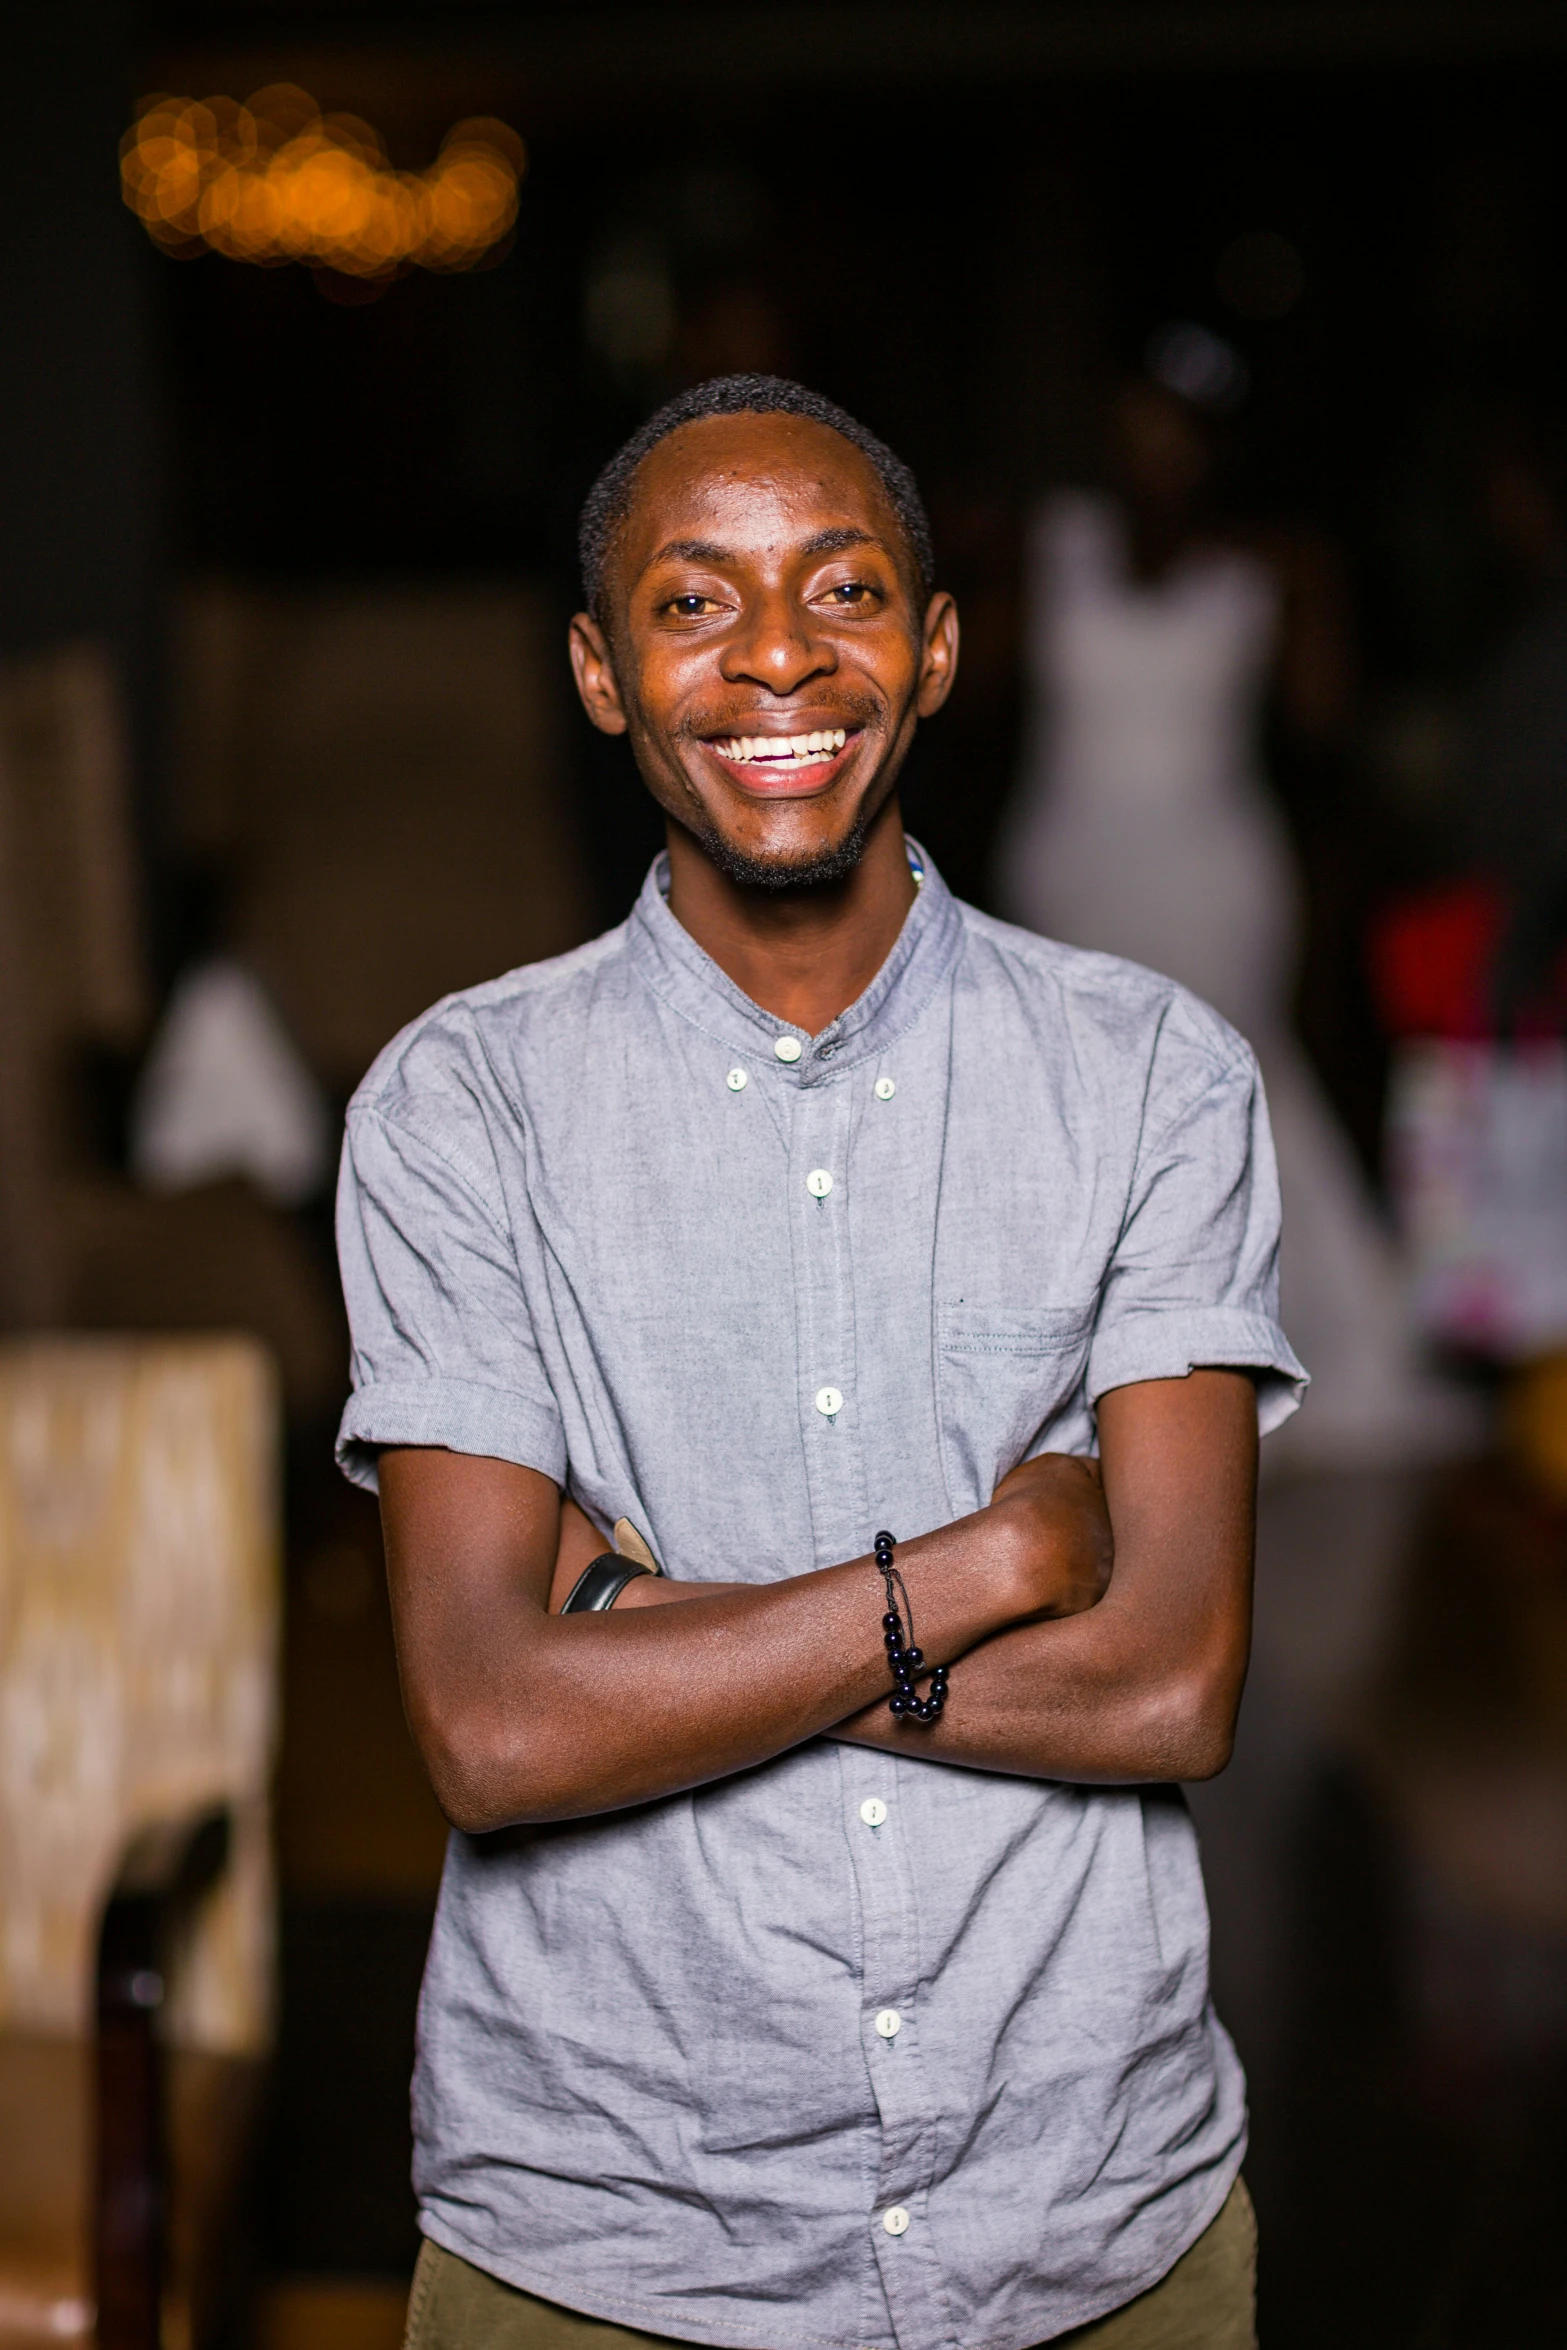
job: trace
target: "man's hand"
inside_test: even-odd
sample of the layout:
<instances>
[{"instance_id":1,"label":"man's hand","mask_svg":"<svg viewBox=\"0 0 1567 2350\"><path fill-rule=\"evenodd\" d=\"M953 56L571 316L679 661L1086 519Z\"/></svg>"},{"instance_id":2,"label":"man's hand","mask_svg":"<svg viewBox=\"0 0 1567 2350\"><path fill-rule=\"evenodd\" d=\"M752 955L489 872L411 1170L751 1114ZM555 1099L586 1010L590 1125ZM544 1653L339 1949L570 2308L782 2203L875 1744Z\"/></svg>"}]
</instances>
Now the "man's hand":
<instances>
[{"instance_id":1,"label":"man's hand","mask_svg":"<svg viewBox=\"0 0 1567 2350\"><path fill-rule=\"evenodd\" d=\"M1229 1758L1249 1650L1257 1442L1255 1392L1247 1374L1214 1369L1111 1391L1098 1402L1104 1499L1114 1539L1114 1568L1100 1601L1061 1620L1019 1624L971 1650L953 1675L945 1713L936 1727L905 1727L888 1715L884 1697L830 1734L844 1740L998 1772L1092 1783L1201 1779L1218 1773ZM1067 1520L1058 1557L1079 1557L1082 1591L1107 1572L1091 1512L1080 1509ZM1046 1455L1003 1480L996 1507L1043 1476L1064 1496L1074 1464Z\"/></svg>"},{"instance_id":2,"label":"man's hand","mask_svg":"<svg viewBox=\"0 0 1567 2350\"><path fill-rule=\"evenodd\" d=\"M1114 1558L1114 1542L1099 1462L1091 1457L1046 1453L1020 1463L998 1485L991 1507L999 1518L1017 1518L1025 1541L1038 1545L1048 1564L1052 1601L1039 1611L1042 1618L1072 1616L1095 1606L1110 1584Z\"/></svg>"}]
</instances>

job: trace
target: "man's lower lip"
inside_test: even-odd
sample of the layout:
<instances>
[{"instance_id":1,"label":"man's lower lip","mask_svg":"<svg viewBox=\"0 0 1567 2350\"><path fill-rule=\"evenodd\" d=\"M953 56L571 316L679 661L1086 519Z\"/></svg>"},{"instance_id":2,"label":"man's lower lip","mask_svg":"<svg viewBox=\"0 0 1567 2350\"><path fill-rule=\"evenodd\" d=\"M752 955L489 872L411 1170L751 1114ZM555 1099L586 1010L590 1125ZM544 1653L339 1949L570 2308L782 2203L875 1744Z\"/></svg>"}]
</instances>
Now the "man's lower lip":
<instances>
[{"instance_id":1,"label":"man's lower lip","mask_svg":"<svg viewBox=\"0 0 1567 2350\"><path fill-rule=\"evenodd\" d=\"M852 733L841 750L810 764L783 766L771 771L765 761L732 761L709 742L703 746L731 780L750 796L761 798L810 796L831 781L861 740L860 732Z\"/></svg>"}]
</instances>

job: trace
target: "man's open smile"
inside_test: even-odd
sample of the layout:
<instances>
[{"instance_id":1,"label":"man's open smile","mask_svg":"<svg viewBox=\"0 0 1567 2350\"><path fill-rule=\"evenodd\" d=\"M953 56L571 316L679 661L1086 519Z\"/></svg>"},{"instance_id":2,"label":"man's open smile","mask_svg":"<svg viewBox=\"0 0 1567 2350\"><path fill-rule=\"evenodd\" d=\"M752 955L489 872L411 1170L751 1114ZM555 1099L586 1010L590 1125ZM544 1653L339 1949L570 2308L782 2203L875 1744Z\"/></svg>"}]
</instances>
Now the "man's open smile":
<instances>
[{"instance_id":1,"label":"man's open smile","mask_svg":"<svg viewBox=\"0 0 1567 2350\"><path fill-rule=\"evenodd\" d=\"M832 780L861 737L862 728L829 727L790 733L739 734L705 739L703 746L746 792L765 796L795 796L817 791Z\"/></svg>"}]
</instances>

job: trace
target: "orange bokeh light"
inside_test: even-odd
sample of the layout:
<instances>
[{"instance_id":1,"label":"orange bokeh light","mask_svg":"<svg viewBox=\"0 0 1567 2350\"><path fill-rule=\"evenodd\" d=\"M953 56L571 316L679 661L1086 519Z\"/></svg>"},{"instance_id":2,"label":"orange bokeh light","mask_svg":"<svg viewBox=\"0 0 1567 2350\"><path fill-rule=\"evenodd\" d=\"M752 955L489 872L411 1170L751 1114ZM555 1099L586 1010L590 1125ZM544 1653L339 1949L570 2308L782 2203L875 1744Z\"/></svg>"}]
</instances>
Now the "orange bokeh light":
<instances>
[{"instance_id":1,"label":"orange bokeh light","mask_svg":"<svg viewBox=\"0 0 1567 2350\"><path fill-rule=\"evenodd\" d=\"M515 220L526 151L517 132L495 118L468 118L450 130L435 161L425 172L394 171L374 128L353 114L323 114L305 91L284 83L258 92L243 105L222 96L196 101L159 94L144 101L120 148L123 195L160 247L184 255L206 249L265 266L297 261L367 279L388 277L407 265L446 270L470 269L506 235Z\"/></svg>"}]
</instances>

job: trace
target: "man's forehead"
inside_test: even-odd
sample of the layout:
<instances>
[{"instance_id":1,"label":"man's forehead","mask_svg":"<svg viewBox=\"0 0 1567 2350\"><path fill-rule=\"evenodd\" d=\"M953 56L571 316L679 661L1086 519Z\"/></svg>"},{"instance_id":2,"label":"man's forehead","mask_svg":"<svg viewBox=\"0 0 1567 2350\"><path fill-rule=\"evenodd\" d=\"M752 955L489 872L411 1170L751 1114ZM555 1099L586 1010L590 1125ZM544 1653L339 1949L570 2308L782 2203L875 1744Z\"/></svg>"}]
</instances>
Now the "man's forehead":
<instances>
[{"instance_id":1,"label":"man's forehead","mask_svg":"<svg viewBox=\"0 0 1567 2350\"><path fill-rule=\"evenodd\" d=\"M712 525L722 523L727 540L739 534L748 542L832 527L881 541L897 534L897 523L875 468L863 452L830 428L805 417L749 414L699 419L670 433L649 452L635 475L624 538L639 567L664 546L713 535Z\"/></svg>"}]
</instances>

